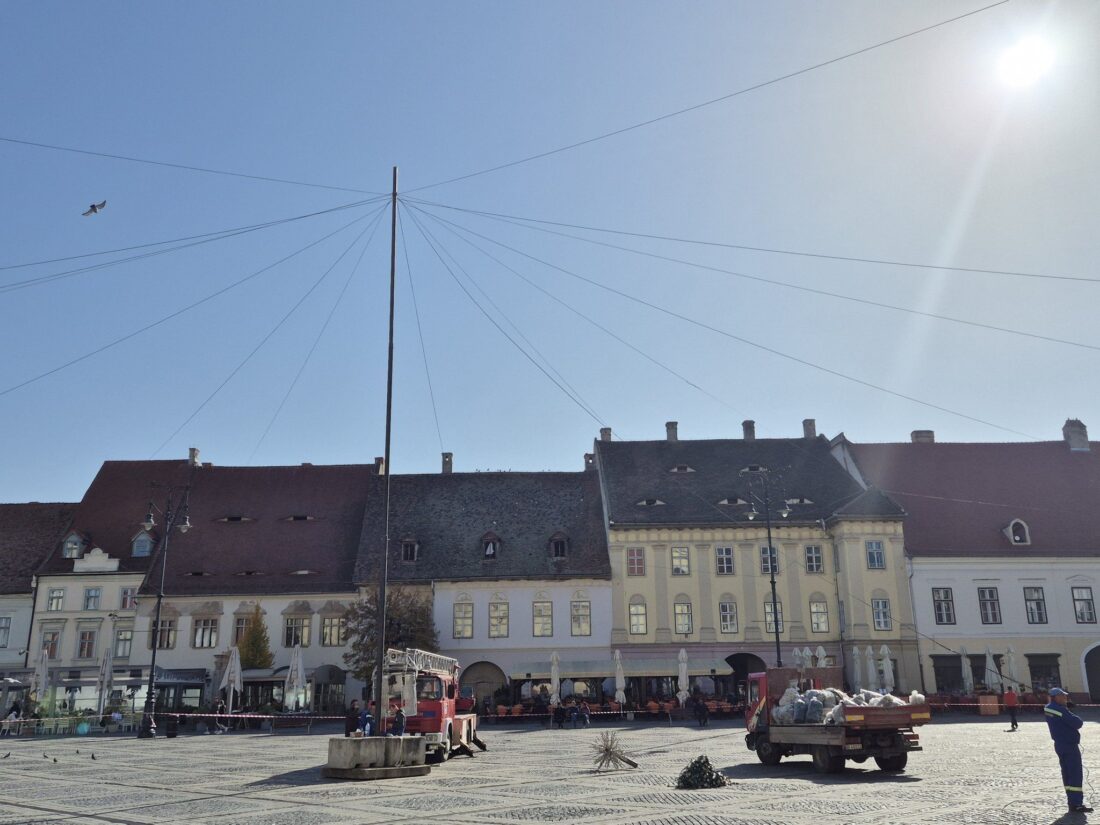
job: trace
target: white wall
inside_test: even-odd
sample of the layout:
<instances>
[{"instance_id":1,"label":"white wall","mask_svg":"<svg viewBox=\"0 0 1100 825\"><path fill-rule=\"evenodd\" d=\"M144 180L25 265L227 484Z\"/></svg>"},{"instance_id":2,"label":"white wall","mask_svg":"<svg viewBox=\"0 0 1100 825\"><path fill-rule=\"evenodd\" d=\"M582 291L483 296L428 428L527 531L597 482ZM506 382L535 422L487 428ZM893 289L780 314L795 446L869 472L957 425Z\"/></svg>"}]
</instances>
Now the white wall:
<instances>
[{"instance_id":1,"label":"white wall","mask_svg":"<svg viewBox=\"0 0 1100 825\"><path fill-rule=\"evenodd\" d=\"M25 655L19 652L27 648L29 631L31 625L33 609L32 596L29 592L25 594L9 595L0 595L0 617L10 619L10 628L6 645L0 648L0 670L6 673L24 668Z\"/></svg>"}]
</instances>

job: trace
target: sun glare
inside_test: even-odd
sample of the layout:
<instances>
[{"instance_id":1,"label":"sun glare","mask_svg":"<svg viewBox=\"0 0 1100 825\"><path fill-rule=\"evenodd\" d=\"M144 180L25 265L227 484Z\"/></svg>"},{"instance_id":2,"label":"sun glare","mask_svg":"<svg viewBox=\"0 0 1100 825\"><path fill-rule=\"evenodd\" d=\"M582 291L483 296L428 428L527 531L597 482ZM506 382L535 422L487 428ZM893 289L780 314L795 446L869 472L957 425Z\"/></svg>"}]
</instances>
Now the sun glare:
<instances>
[{"instance_id":1,"label":"sun glare","mask_svg":"<svg viewBox=\"0 0 1100 825\"><path fill-rule=\"evenodd\" d=\"M1054 54L1049 44L1038 37L1029 37L1020 41L1002 54L999 64L999 72L1002 79L1008 85L1019 88L1029 87L1038 81L1051 67L1054 61Z\"/></svg>"}]
</instances>

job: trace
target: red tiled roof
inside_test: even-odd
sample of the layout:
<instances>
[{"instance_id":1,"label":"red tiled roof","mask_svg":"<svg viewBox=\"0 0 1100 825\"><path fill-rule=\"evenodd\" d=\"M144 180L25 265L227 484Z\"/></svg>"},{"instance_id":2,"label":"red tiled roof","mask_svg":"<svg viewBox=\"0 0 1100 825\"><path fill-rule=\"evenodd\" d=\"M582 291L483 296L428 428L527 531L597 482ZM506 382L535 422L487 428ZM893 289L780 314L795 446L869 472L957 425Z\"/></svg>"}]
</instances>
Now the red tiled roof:
<instances>
[{"instance_id":1,"label":"red tiled roof","mask_svg":"<svg viewBox=\"0 0 1100 825\"><path fill-rule=\"evenodd\" d=\"M59 544L68 526L76 505L65 503L36 503L22 504L0 504L0 594L30 594L32 590L31 582L33 574L42 562Z\"/></svg>"},{"instance_id":2,"label":"red tiled roof","mask_svg":"<svg viewBox=\"0 0 1100 825\"><path fill-rule=\"evenodd\" d=\"M907 551L917 556L1030 556L1041 555L1100 556L1100 443L1092 442L1090 451L1072 452L1064 441L1024 443L935 443L849 444L863 478L903 506L909 515L904 528ZM1031 545L1013 545L1002 531L1015 519L1022 519L1030 530Z\"/></svg>"}]
</instances>

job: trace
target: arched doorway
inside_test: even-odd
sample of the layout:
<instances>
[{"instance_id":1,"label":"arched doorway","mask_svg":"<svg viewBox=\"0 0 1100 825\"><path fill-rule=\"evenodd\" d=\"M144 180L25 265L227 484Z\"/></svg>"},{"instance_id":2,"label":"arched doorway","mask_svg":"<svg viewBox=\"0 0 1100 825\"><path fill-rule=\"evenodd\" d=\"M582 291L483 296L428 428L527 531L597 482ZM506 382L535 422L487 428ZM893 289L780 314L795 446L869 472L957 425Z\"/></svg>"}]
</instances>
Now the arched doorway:
<instances>
[{"instance_id":1,"label":"arched doorway","mask_svg":"<svg viewBox=\"0 0 1100 825\"><path fill-rule=\"evenodd\" d=\"M333 665L324 665L315 669L312 679L313 691L313 708L314 712L328 713L343 712L345 708L345 687L347 675L345 671Z\"/></svg>"},{"instance_id":2,"label":"arched doorway","mask_svg":"<svg viewBox=\"0 0 1100 825\"><path fill-rule=\"evenodd\" d=\"M1085 674L1091 702L1100 702L1100 644L1090 649L1086 654L1084 660Z\"/></svg>"},{"instance_id":3,"label":"arched doorway","mask_svg":"<svg viewBox=\"0 0 1100 825\"><path fill-rule=\"evenodd\" d=\"M504 673L498 666L490 662L480 661L463 668L460 672L460 686L466 694L466 689L470 688L479 705L483 702L486 697L492 697L495 691L504 686L508 682Z\"/></svg>"},{"instance_id":4,"label":"arched doorway","mask_svg":"<svg viewBox=\"0 0 1100 825\"><path fill-rule=\"evenodd\" d=\"M726 661L734 672L732 678L735 685L738 702L744 702L747 694L747 676L751 673L757 673L765 671L767 666L763 659L751 653L736 653L726 657Z\"/></svg>"}]
</instances>

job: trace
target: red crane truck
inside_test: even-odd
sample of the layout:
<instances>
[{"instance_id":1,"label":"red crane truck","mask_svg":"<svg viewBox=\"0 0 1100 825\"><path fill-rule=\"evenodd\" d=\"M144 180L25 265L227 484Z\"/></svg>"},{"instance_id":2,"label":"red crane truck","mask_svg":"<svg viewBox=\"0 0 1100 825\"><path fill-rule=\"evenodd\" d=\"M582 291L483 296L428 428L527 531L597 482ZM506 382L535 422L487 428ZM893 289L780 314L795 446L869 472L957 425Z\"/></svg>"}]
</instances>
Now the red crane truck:
<instances>
[{"instance_id":1,"label":"red crane truck","mask_svg":"<svg viewBox=\"0 0 1100 825\"><path fill-rule=\"evenodd\" d=\"M405 735L419 735L425 737L429 757L436 761L442 761L454 754L472 755L471 744L484 751L487 746L477 737L477 715L473 712L462 712L470 709L459 693L458 678L459 663L456 659L417 649L388 649L385 668L391 712L401 705L406 715Z\"/></svg>"},{"instance_id":2,"label":"red crane truck","mask_svg":"<svg viewBox=\"0 0 1100 825\"><path fill-rule=\"evenodd\" d=\"M813 688L820 689L843 684L843 673L840 667L770 668L765 672L749 674L746 710L746 743L764 765L777 765L784 756L811 754L816 772L833 773L843 770L846 759L860 764L872 757L882 771L899 772L905 769L909 753L922 750L914 728L930 720L930 711L927 705L907 705L896 707L859 706L845 707L843 724L804 723L775 724L771 712L789 686L795 686L802 690Z\"/></svg>"}]
</instances>

